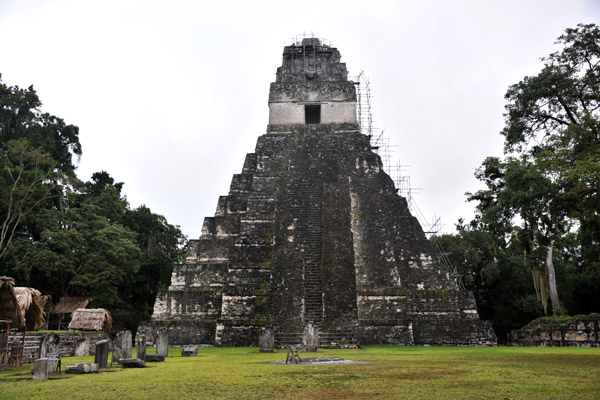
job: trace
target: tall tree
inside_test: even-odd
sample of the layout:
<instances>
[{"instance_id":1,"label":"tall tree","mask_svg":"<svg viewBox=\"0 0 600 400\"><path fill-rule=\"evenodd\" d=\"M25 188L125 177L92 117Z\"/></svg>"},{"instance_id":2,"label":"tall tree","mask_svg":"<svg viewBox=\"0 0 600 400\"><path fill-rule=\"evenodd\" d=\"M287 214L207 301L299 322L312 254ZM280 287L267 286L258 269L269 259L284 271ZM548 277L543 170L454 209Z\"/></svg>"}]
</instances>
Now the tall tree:
<instances>
[{"instance_id":1,"label":"tall tree","mask_svg":"<svg viewBox=\"0 0 600 400\"><path fill-rule=\"evenodd\" d=\"M75 177L75 165L72 158L81 156L81 148L78 136L78 128L72 125L67 125L62 119L40 111L41 102L32 86L27 89L22 89L17 86L8 86L2 82L0 74L0 169L0 252L0 258L4 255L18 230L28 231L23 225L27 216L34 212L37 208L44 207L49 199L60 201L61 184Z\"/></svg>"},{"instance_id":2,"label":"tall tree","mask_svg":"<svg viewBox=\"0 0 600 400\"><path fill-rule=\"evenodd\" d=\"M122 223L137 234L137 243L142 253L140 268L134 283L134 292L136 297L135 314L139 319L147 319L151 316L157 292L168 288L174 263L183 261L184 253L185 237L177 226L170 225L163 216L152 213L148 207L142 205L134 210L126 210Z\"/></svg>"},{"instance_id":3,"label":"tall tree","mask_svg":"<svg viewBox=\"0 0 600 400\"><path fill-rule=\"evenodd\" d=\"M57 298L64 296L90 296L95 306L108 308L113 315L116 329L124 327L135 330L140 320L149 318L157 291L169 284L173 264L181 260L185 238L178 227L169 224L164 217L153 213L145 205L132 211L122 193L123 183L117 183L106 171L95 173L90 181L82 182L75 176L76 160L81 154L77 127L65 123L62 119L40 111L41 103L33 87L22 89L16 86L7 86L0 81L0 271L16 278L20 285L33 286Z\"/></svg>"},{"instance_id":4,"label":"tall tree","mask_svg":"<svg viewBox=\"0 0 600 400\"><path fill-rule=\"evenodd\" d=\"M0 141L2 145L12 140L23 139L27 140L31 146L47 153L56 161L56 168L70 177L74 176L76 166L72 159L81 157L82 151L78 136L79 132L78 127L67 124L60 118L47 113L42 113L40 109L42 104L32 85L25 90L16 86L8 86L2 82L0 73Z\"/></svg>"},{"instance_id":5,"label":"tall tree","mask_svg":"<svg viewBox=\"0 0 600 400\"><path fill-rule=\"evenodd\" d=\"M554 245L570 230L576 229L587 268L598 269L598 245L600 238L600 28L593 24L587 25L580 24L559 37L557 42L563 49L543 59L544 65L539 75L526 78L508 88L504 130L506 159L488 158L476 175L488 188L469 195L469 200L478 201L479 220L495 233L499 243L504 243L514 233L522 243L524 252L539 287L543 293L546 283L554 312L560 310L554 263Z\"/></svg>"},{"instance_id":6,"label":"tall tree","mask_svg":"<svg viewBox=\"0 0 600 400\"><path fill-rule=\"evenodd\" d=\"M30 146L25 139L8 141L0 150L0 259L4 255L25 217L51 196L51 192L54 187L53 183L58 175L55 171L56 162L46 153Z\"/></svg>"}]
</instances>

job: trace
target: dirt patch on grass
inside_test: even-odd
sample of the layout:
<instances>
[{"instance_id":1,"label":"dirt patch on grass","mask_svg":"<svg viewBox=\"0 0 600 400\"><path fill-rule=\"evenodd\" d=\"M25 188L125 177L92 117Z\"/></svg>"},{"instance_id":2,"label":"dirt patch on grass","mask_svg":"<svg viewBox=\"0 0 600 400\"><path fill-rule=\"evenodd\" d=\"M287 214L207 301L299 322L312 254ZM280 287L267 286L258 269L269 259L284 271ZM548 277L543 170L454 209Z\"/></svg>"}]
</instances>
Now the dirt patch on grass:
<instances>
[{"instance_id":1,"label":"dirt patch on grass","mask_svg":"<svg viewBox=\"0 0 600 400\"><path fill-rule=\"evenodd\" d=\"M269 364L298 365L327 365L350 364L358 364L373 363L373 361L365 361L347 360L337 357L326 357L316 358L310 357L312 358L302 358L302 361L297 363L289 360L286 364L286 360L282 360L271 362Z\"/></svg>"}]
</instances>

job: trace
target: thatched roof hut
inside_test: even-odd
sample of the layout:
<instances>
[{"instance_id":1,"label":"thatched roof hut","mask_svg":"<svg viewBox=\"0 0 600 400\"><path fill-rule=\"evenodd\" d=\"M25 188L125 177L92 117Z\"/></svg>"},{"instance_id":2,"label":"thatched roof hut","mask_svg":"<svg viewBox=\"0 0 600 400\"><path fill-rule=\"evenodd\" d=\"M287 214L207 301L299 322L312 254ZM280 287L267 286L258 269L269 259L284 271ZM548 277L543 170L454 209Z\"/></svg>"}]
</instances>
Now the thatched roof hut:
<instances>
[{"instance_id":1,"label":"thatched roof hut","mask_svg":"<svg viewBox=\"0 0 600 400\"><path fill-rule=\"evenodd\" d=\"M90 298L84 297L61 297L58 304L54 308L53 313L58 314L70 314L81 308L86 308L89 302L90 302Z\"/></svg>"},{"instance_id":2,"label":"thatched roof hut","mask_svg":"<svg viewBox=\"0 0 600 400\"><path fill-rule=\"evenodd\" d=\"M14 289L17 299L18 305L21 310L21 312L25 317L26 330L30 331L41 329L44 323L45 313L42 306L39 301L41 296L40 291L32 288L24 287L15 287Z\"/></svg>"},{"instance_id":3,"label":"thatched roof hut","mask_svg":"<svg viewBox=\"0 0 600 400\"><path fill-rule=\"evenodd\" d=\"M94 309L86 309L80 308L73 313L72 316L71 321L68 326L68 330L93 331L104 331L110 329L112 326L112 318L109 312L105 309L100 308Z\"/></svg>"},{"instance_id":4,"label":"thatched roof hut","mask_svg":"<svg viewBox=\"0 0 600 400\"><path fill-rule=\"evenodd\" d=\"M25 313L23 313L18 301L14 286L14 279L6 276L0 276L0 320L10 321L10 328L22 329L25 325ZM0 328L4 330L4 327Z\"/></svg>"}]
</instances>

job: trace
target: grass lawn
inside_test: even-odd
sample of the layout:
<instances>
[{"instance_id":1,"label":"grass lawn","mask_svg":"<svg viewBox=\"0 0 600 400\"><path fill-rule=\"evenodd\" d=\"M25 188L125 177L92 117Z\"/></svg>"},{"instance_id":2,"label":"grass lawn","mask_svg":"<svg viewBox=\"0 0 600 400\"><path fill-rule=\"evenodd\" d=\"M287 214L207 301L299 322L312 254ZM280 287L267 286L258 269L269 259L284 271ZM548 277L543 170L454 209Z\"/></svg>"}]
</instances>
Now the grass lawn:
<instances>
[{"instance_id":1,"label":"grass lawn","mask_svg":"<svg viewBox=\"0 0 600 400\"><path fill-rule=\"evenodd\" d=\"M374 361L366 364L326 365L311 366L271 364L267 362L285 359L286 352L282 350L269 354L259 353L257 348L200 348L198 358L180 358L180 348L170 348L170 355L164 363L147 363L144 369L111 369L97 374L77 375L52 375L48 381L33 381L29 372L33 366L11 367L0 373L0 399L283 399L600 399L600 348L508 348L419 347L367 346L359 350L321 350L317 353L305 353L307 357L339 357L355 360ZM93 362L93 357L70 357L63 359L63 366L78 362Z\"/></svg>"}]
</instances>

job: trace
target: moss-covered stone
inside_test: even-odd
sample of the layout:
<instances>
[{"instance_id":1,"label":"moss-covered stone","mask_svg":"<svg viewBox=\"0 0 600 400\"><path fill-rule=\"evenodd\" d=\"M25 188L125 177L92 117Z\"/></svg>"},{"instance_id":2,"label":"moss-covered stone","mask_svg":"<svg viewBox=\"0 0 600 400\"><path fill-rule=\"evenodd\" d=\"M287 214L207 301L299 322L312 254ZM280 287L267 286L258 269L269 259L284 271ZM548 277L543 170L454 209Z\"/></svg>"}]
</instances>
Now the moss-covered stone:
<instances>
[{"instance_id":1,"label":"moss-covered stone","mask_svg":"<svg viewBox=\"0 0 600 400\"><path fill-rule=\"evenodd\" d=\"M220 197L215 215L206 219L201 238L191 242L186 263L175 266L169 291L157 295L153 320L170 319L169 329L182 325L174 344L188 344L199 338L224 346L257 344L259 328L268 325L274 329L276 346L298 343L306 325L311 321L320 329L322 345L355 346L362 343L419 344L490 344L495 342L493 331L479 321L472 293L460 291L444 266L438 263L434 251L417 221L410 213L406 200L397 194L392 179L384 172L381 158L371 149L369 137L360 133L352 107L356 107L355 85L348 80L345 64L341 63L337 49L320 45L319 52L314 52L314 71L307 75L298 60L291 58L290 48L284 49L284 59L270 94L271 121L266 134L258 138L255 152L246 156L241 173L233 176L228 195ZM301 120L307 104L321 103L322 124L303 124ZM205 333L199 336L190 331L196 327ZM300 46L293 52L304 52L306 47Z\"/></svg>"}]
</instances>

